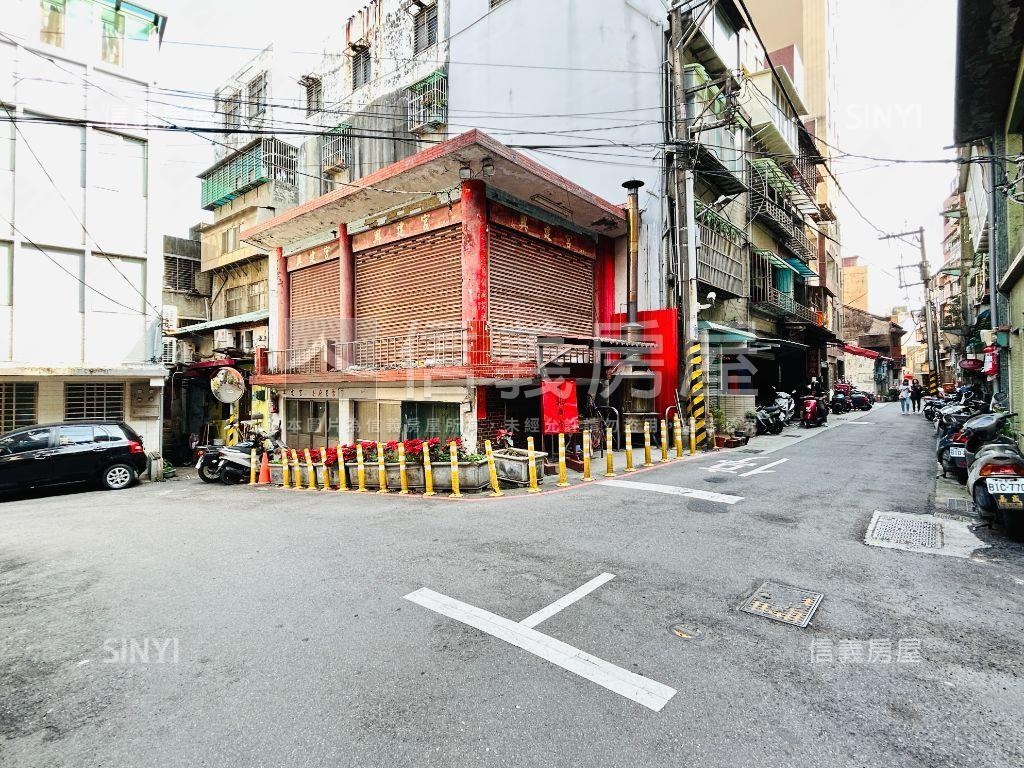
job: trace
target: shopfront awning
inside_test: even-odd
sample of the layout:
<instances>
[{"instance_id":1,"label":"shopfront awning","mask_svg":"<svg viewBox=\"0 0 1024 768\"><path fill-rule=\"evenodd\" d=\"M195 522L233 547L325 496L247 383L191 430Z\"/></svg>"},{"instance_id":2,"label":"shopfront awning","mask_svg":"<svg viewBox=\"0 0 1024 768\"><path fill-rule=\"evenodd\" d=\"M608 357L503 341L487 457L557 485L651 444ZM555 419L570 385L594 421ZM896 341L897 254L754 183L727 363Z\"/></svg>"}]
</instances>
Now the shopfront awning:
<instances>
[{"instance_id":1,"label":"shopfront awning","mask_svg":"<svg viewBox=\"0 0 1024 768\"><path fill-rule=\"evenodd\" d=\"M717 344L728 343L732 344L756 341L758 337L752 333L714 322L701 320L698 324L699 330L708 332L708 339L710 343Z\"/></svg>"},{"instance_id":2,"label":"shopfront awning","mask_svg":"<svg viewBox=\"0 0 1024 768\"><path fill-rule=\"evenodd\" d=\"M182 327L166 333L171 336L185 335L225 328L235 327L269 320L269 310L259 310L216 320L207 321Z\"/></svg>"},{"instance_id":3,"label":"shopfront awning","mask_svg":"<svg viewBox=\"0 0 1024 768\"><path fill-rule=\"evenodd\" d=\"M804 262L801 259L793 257L788 257L785 260L790 268L806 279L819 277L818 273L812 269Z\"/></svg>"},{"instance_id":4,"label":"shopfront awning","mask_svg":"<svg viewBox=\"0 0 1024 768\"><path fill-rule=\"evenodd\" d=\"M844 344L842 347L843 351L851 354L873 359L881 357L880 353L872 350L849 344Z\"/></svg>"}]
</instances>

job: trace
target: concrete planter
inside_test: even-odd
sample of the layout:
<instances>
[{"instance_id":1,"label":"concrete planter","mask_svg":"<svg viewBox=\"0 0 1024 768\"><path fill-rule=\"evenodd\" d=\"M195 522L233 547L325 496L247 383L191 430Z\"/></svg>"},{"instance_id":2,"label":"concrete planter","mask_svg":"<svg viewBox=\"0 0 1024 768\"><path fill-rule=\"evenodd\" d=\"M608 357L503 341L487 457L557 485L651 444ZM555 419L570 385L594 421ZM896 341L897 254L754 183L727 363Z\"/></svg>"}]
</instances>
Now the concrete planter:
<instances>
[{"instance_id":1,"label":"concrete planter","mask_svg":"<svg viewBox=\"0 0 1024 768\"><path fill-rule=\"evenodd\" d=\"M425 479L422 465L410 462L406 465L408 488L417 490L425 488ZM400 471L400 465L396 463L387 463L385 467L386 480L389 490L397 490L401 488ZM378 465L374 463L364 463L366 488L378 489ZM349 488L354 488L358 486L358 465L354 461L345 465Z\"/></svg>"},{"instance_id":2,"label":"concrete planter","mask_svg":"<svg viewBox=\"0 0 1024 768\"><path fill-rule=\"evenodd\" d=\"M493 452L498 478L524 487L529 483L529 453L526 449L510 448ZM534 451L534 460L538 483L543 482L544 472L544 462L548 454Z\"/></svg>"},{"instance_id":3,"label":"concrete planter","mask_svg":"<svg viewBox=\"0 0 1024 768\"><path fill-rule=\"evenodd\" d=\"M478 462L459 462L459 469L460 491L477 492L489 486L489 474L486 459ZM432 464L434 486L435 490L448 490L452 489L450 462L445 461Z\"/></svg>"}]
</instances>

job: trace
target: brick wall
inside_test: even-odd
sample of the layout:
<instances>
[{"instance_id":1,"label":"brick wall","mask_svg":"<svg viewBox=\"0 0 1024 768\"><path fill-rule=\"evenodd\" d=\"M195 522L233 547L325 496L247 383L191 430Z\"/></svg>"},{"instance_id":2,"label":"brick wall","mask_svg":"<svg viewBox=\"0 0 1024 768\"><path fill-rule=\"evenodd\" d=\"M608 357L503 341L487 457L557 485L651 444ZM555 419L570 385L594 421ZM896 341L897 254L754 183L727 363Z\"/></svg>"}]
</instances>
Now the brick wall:
<instances>
[{"instance_id":1,"label":"brick wall","mask_svg":"<svg viewBox=\"0 0 1024 768\"><path fill-rule=\"evenodd\" d=\"M477 418L477 450L482 453L484 449L484 441L489 439L493 442L496 438L498 430L503 429L506 424L506 415L505 402L501 397L497 387L491 386L482 386L477 388L478 394L478 403L483 399L486 411L484 418Z\"/></svg>"}]
</instances>

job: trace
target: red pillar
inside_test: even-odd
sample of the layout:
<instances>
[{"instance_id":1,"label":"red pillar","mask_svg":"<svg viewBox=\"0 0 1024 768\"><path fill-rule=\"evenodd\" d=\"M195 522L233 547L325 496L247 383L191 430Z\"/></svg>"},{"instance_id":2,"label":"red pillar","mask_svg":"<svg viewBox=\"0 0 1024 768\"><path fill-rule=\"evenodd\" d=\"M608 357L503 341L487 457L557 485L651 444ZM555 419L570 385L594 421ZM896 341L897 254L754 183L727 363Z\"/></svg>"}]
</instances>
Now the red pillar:
<instances>
[{"instance_id":1,"label":"red pillar","mask_svg":"<svg viewBox=\"0 0 1024 768\"><path fill-rule=\"evenodd\" d=\"M599 237L595 265L595 326L596 335L604 337L615 335L612 327L613 317L615 310L615 241L607 237Z\"/></svg>"},{"instance_id":2,"label":"red pillar","mask_svg":"<svg viewBox=\"0 0 1024 768\"><path fill-rule=\"evenodd\" d=\"M338 366L344 368L352 365L355 359L354 351L355 333L355 260L352 239L347 229L347 224L341 222L338 226L339 264L339 333Z\"/></svg>"},{"instance_id":3,"label":"red pillar","mask_svg":"<svg viewBox=\"0 0 1024 768\"><path fill-rule=\"evenodd\" d=\"M275 327L276 345L279 350L286 350L290 348L290 276L287 269L287 260L283 253L283 248L275 248L274 259L276 290L276 302L273 320Z\"/></svg>"},{"instance_id":4,"label":"red pillar","mask_svg":"<svg viewBox=\"0 0 1024 768\"><path fill-rule=\"evenodd\" d=\"M490 339L487 331L488 309L488 240L486 186L482 180L470 179L461 183L462 237L461 255L462 277L462 315L467 334L467 351L469 364L477 365L489 362Z\"/></svg>"}]
</instances>

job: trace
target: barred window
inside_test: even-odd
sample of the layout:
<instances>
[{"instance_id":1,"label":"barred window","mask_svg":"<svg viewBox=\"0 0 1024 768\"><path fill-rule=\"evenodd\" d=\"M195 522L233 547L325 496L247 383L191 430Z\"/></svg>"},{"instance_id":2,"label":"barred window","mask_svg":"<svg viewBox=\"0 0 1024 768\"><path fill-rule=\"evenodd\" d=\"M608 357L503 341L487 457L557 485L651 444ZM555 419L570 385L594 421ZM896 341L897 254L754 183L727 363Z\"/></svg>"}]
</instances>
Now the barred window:
<instances>
[{"instance_id":1,"label":"barred window","mask_svg":"<svg viewBox=\"0 0 1024 768\"><path fill-rule=\"evenodd\" d=\"M319 112L323 109L323 91L322 82L320 78L311 75L303 77L300 82L305 87L306 93L306 113L307 117Z\"/></svg>"},{"instance_id":2,"label":"barred window","mask_svg":"<svg viewBox=\"0 0 1024 768\"><path fill-rule=\"evenodd\" d=\"M353 145L350 128L347 124L343 124L328 132L323 138L321 148L321 165L324 172L340 170L352 167Z\"/></svg>"},{"instance_id":3,"label":"barred window","mask_svg":"<svg viewBox=\"0 0 1024 768\"><path fill-rule=\"evenodd\" d=\"M65 408L64 417L66 421L123 421L125 414L125 388L123 383L85 383L79 384L65 383Z\"/></svg>"},{"instance_id":4,"label":"barred window","mask_svg":"<svg viewBox=\"0 0 1024 768\"><path fill-rule=\"evenodd\" d=\"M37 423L38 419L37 413L38 385L34 383L1 383L0 388L0 429L3 433Z\"/></svg>"},{"instance_id":5,"label":"barred window","mask_svg":"<svg viewBox=\"0 0 1024 768\"><path fill-rule=\"evenodd\" d=\"M372 66L370 52L368 48L356 51L351 58L352 70L352 78L353 90L357 89L369 83L371 78L371 70Z\"/></svg>"},{"instance_id":6,"label":"barred window","mask_svg":"<svg viewBox=\"0 0 1024 768\"><path fill-rule=\"evenodd\" d=\"M248 310L251 312L268 309L267 298L267 281L258 281L248 285Z\"/></svg>"},{"instance_id":7,"label":"barred window","mask_svg":"<svg viewBox=\"0 0 1024 768\"><path fill-rule=\"evenodd\" d=\"M241 95L239 91L221 99L221 108L224 118L224 126L229 131L235 131L241 128Z\"/></svg>"},{"instance_id":8,"label":"barred window","mask_svg":"<svg viewBox=\"0 0 1024 768\"><path fill-rule=\"evenodd\" d=\"M226 317L233 317L245 313L246 286L235 286L225 290L225 300L226 304L225 313Z\"/></svg>"},{"instance_id":9,"label":"barred window","mask_svg":"<svg viewBox=\"0 0 1024 768\"><path fill-rule=\"evenodd\" d=\"M414 20L414 53L419 54L436 44L438 35L438 25L437 6L435 5L420 11Z\"/></svg>"},{"instance_id":10,"label":"barred window","mask_svg":"<svg viewBox=\"0 0 1024 768\"><path fill-rule=\"evenodd\" d=\"M187 257L165 254L164 259L164 288L179 291L195 291L196 285L196 278L199 271L200 260Z\"/></svg>"},{"instance_id":11,"label":"barred window","mask_svg":"<svg viewBox=\"0 0 1024 768\"><path fill-rule=\"evenodd\" d=\"M248 83L248 114L250 118L256 117L265 113L267 102L267 84L266 73L260 73Z\"/></svg>"}]
</instances>

